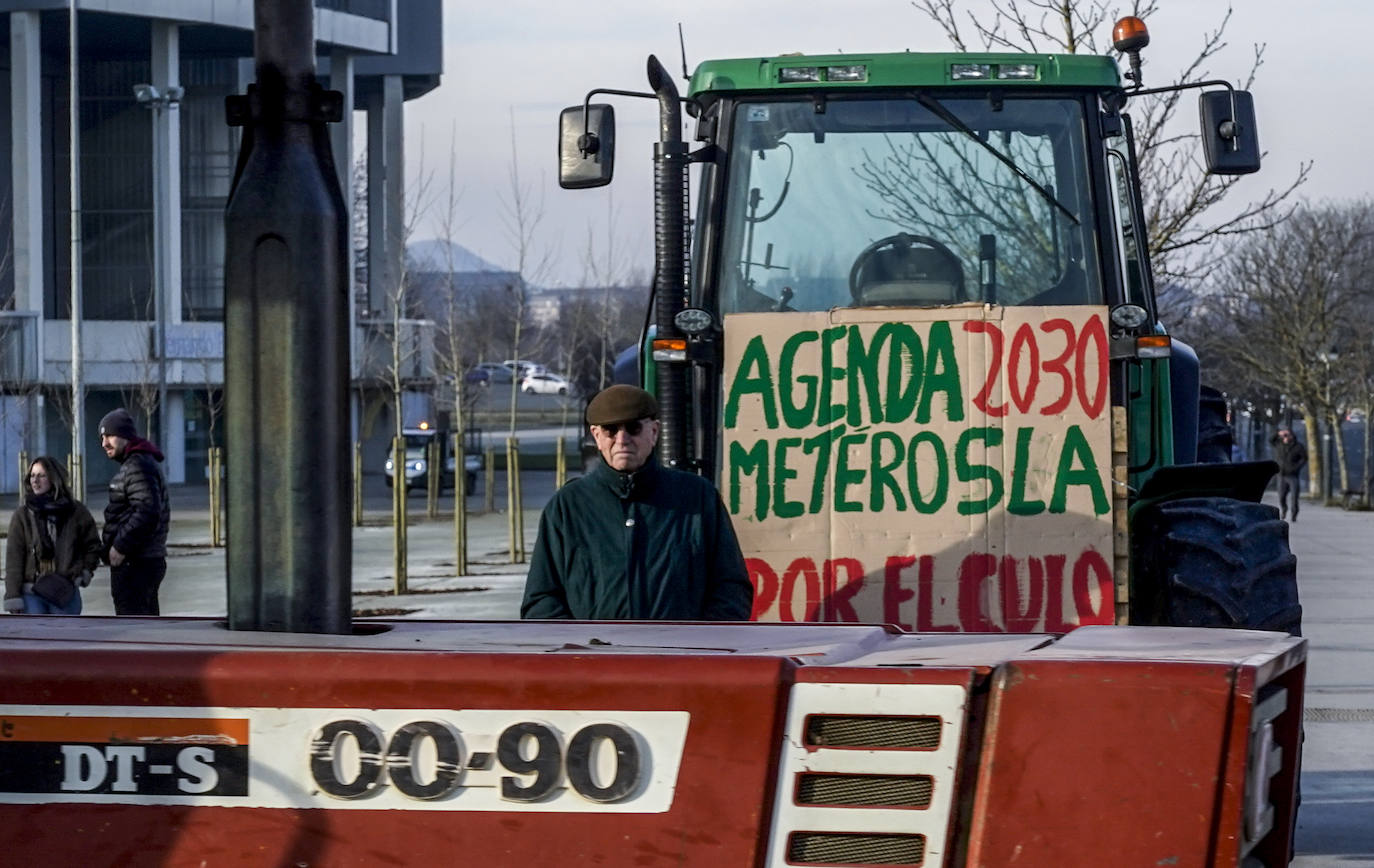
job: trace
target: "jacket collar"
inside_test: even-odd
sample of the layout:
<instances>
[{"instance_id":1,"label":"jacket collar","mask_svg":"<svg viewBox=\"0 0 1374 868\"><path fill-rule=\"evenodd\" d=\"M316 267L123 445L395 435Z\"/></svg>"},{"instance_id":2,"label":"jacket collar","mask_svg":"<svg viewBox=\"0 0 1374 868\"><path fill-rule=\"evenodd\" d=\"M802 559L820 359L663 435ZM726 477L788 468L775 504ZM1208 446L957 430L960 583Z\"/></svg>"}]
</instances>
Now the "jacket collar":
<instances>
[{"instance_id":1,"label":"jacket collar","mask_svg":"<svg viewBox=\"0 0 1374 868\"><path fill-rule=\"evenodd\" d=\"M162 463L165 459L164 455L155 444L143 438L136 437L129 440L122 455L117 458L121 464L134 453L147 453L157 461Z\"/></svg>"},{"instance_id":2,"label":"jacket collar","mask_svg":"<svg viewBox=\"0 0 1374 868\"><path fill-rule=\"evenodd\" d=\"M637 471L630 473L622 473L610 467L603 459L599 458L598 463L591 475L598 483L604 485L621 500L638 499L651 489L659 473L659 467L655 454L651 453L647 462Z\"/></svg>"}]
</instances>

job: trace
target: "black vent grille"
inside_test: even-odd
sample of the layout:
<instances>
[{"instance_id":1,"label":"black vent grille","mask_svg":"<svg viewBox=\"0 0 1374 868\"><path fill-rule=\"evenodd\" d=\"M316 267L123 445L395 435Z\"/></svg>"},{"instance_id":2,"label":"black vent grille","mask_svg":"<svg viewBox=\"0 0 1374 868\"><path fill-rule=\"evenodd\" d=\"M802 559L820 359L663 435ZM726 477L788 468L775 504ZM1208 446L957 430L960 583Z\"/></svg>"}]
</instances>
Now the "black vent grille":
<instances>
[{"instance_id":1,"label":"black vent grille","mask_svg":"<svg viewBox=\"0 0 1374 868\"><path fill-rule=\"evenodd\" d=\"M797 787L797 804L812 806L840 806L923 809L930 806L933 789L933 779L926 775L825 774L807 773L799 776Z\"/></svg>"},{"instance_id":2,"label":"black vent grille","mask_svg":"<svg viewBox=\"0 0 1374 868\"><path fill-rule=\"evenodd\" d=\"M813 715L807 719L805 737L807 746L822 747L896 749L917 749L932 750L939 747L941 735L941 719L937 717L897 717L863 716Z\"/></svg>"},{"instance_id":3,"label":"black vent grille","mask_svg":"<svg viewBox=\"0 0 1374 868\"><path fill-rule=\"evenodd\" d=\"M801 865L833 865L856 866L878 865L919 866L924 861L925 837L921 835L901 834L848 834L797 832L790 837L788 847L789 863Z\"/></svg>"}]
</instances>

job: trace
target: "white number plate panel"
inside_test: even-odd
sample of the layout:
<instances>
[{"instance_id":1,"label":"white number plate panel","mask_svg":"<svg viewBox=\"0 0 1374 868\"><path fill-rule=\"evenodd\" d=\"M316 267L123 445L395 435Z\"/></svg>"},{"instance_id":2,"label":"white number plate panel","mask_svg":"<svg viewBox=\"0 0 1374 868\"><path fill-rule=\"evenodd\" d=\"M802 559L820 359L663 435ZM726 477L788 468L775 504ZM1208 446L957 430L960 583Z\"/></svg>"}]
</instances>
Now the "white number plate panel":
<instances>
[{"instance_id":1,"label":"white number plate panel","mask_svg":"<svg viewBox=\"0 0 1374 868\"><path fill-rule=\"evenodd\" d=\"M0 706L0 803L38 804L51 802L203 805L290 808L662 813L671 808L690 716L686 711L625 711L281 708L117 708L97 706Z\"/></svg>"}]
</instances>

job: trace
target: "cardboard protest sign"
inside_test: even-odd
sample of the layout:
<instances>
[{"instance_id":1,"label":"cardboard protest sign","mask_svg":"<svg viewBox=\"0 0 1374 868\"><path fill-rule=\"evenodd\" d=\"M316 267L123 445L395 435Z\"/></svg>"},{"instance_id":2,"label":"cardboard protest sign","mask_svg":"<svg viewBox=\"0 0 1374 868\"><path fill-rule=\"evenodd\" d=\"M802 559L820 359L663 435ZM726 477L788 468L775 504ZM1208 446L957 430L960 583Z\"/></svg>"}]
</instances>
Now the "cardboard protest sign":
<instances>
[{"instance_id":1,"label":"cardboard protest sign","mask_svg":"<svg viewBox=\"0 0 1374 868\"><path fill-rule=\"evenodd\" d=\"M1079 306L1024 308L971 305L923 310L842 309L815 313L749 313L726 317L722 493L733 518L756 590L754 618L787 621L884 621L918 631L1056 631L1113 620L1111 434L1105 308Z\"/></svg>"}]
</instances>

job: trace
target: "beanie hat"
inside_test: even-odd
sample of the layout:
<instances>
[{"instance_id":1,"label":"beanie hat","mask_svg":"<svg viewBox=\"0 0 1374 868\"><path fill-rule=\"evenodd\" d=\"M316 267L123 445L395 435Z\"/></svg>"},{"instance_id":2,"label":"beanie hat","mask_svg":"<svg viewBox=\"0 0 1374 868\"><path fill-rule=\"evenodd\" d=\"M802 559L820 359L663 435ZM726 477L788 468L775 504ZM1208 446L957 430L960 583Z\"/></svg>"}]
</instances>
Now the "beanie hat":
<instances>
[{"instance_id":1,"label":"beanie hat","mask_svg":"<svg viewBox=\"0 0 1374 868\"><path fill-rule=\"evenodd\" d=\"M138 435L133 418L124 408L117 408L104 416L100 421L99 430L100 436L117 436L129 440L137 439Z\"/></svg>"},{"instance_id":2,"label":"beanie hat","mask_svg":"<svg viewBox=\"0 0 1374 868\"><path fill-rule=\"evenodd\" d=\"M600 425L618 424L645 418L656 418L659 410L656 400L649 392L634 386L623 384L618 384L605 389L594 397L587 406L586 419L589 424Z\"/></svg>"}]
</instances>

